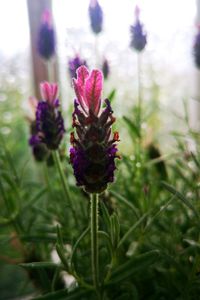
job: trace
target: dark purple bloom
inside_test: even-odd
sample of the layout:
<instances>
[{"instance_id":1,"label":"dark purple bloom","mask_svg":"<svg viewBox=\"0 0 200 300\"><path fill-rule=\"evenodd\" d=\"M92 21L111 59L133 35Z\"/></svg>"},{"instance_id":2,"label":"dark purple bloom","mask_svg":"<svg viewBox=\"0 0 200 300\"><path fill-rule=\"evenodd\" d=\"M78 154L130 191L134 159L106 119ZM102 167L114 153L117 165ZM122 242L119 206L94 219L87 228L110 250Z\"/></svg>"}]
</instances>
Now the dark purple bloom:
<instances>
[{"instance_id":1,"label":"dark purple bloom","mask_svg":"<svg viewBox=\"0 0 200 300\"><path fill-rule=\"evenodd\" d=\"M107 59L104 59L102 67L102 71L105 79L107 79L109 75L110 71L110 69L109 64Z\"/></svg>"},{"instance_id":2,"label":"dark purple bloom","mask_svg":"<svg viewBox=\"0 0 200 300\"><path fill-rule=\"evenodd\" d=\"M31 137L29 141L29 143L32 147L32 152L34 157L36 161L40 162L45 160L47 159L49 155L49 151L45 144L40 142L40 140L37 136L37 128L36 121L31 121L30 126Z\"/></svg>"},{"instance_id":3,"label":"dark purple bloom","mask_svg":"<svg viewBox=\"0 0 200 300\"><path fill-rule=\"evenodd\" d=\"M56 43L55 38L55 34L54 29L52 23L52 18L51 13L47 10L43 13L42 17L42 21L40 25L38 37L38 52L42 58L48 60L54 56L55 52L55 47Z\"/></svg>"},{"instance_id":4,"label":"dark purple bloom","mask_svg":"<svg viewBox=\"0 0 200 300\"><path fill-rule=\"evenodd\" d=\"M196 67L200 69L200 26L198 26L198 31L195 37L193 49L194 60L196 65Z\"/></svg>"},{"instance_id":5,"label":"dark purple bloom","mask_svg":"<svg viewBox=\"0 0 200 300\"><path fill-rule=\"evenodd\" d=\"M102 9L97 0L91 0L90 3L89 8L89 12L90 22L92 30L95 34L99 34L102 30L103 17L103 13Z\"/></svg>"},{"instance_id":6,"label":"dark purple bloom","mask_svg":"<svg viewBox=\"0 0 200 300\"><path fill-rule=\"evenodd\" d=\"M73 122L73 126L76 131L76 138L73 132L71 135L71 141L72 147L70 150L70 160L73 167L78 187L79 186L83 186L86 192L93 193L102 193L107 187L108 183L113 182L114 178L114 172L116 168L115 163L115 158L117 158L117 146L116 144L119 140L119 136L116 131L111 138L111 127L115 120L112 114L113 113L108 98L104 102L106 107L103 111L101 108L101 99L102 83L103 77L101 71L97 70L93 70L90 74L86 67L82 66L77 71L77 78L74 82L74 87L77 98L74 103Z\"/></svg>"},{"instance_id":7,"label":"dark purple bloom","mask_svg":"<svg viewBox=\"0 0 200 300\"><path fill-rule=\"evenodd\" d=\"M36 133L30 138L29 142L31 146L35 146L44 143L49 150L54 150L58 149L60 143L63 137L65 131L64 128L64 122L61 113L59 109L59 101L57 97L58 92L58 88L57 84L51 84L47 82L41 83L41 92L43 100L38 103L36 111Z\"/></svg>"},{"instance_id":8,"label":"dark purple bloom","mask_svg":"<svg viewBox=\"0 0 200 300\"><path fill-rule=\"evenodd\" d=\"M145 32L144 33L143 25L140 21L139 16L139 8L136 6L135 12L136 20L135 24L131 26L130 30L131 32L131 40L130 47L133 48L139 52L140 52L145 48L147 41L147 36Z\"/></svg>"},{"instance_id":9,"label":"dark purple bloom","mask_svg":"<svg viewBox=\"0 0 200 300\"><path fill-rule=\"evenodd\" d=\"M79 67L83 65L87 66L86 60L81 59L79 55L77 54L74 58L70 59L68 63L69 71L71 79L74 78L76 78L76 71Z\"/></svg>"}]
</instances>

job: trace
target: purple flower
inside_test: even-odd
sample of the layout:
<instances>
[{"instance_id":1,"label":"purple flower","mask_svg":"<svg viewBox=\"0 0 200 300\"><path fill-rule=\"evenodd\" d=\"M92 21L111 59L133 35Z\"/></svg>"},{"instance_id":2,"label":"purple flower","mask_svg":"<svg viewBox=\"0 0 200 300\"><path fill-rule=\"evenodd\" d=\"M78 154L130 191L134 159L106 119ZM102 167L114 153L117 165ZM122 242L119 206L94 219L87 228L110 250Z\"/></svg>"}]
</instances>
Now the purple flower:
<instances>
[{"instance_id":1,"label":"purple flower","mask_svg":"<svg viewBox=\"0 0 200 300\"><path fill-rule=\"evenodd\" d=\"M107 79L109 75L110 71L110 69L109 64L107 59L104 59L102 67L102 71L105 79Z\"/></svg>"},{"instance_id":2,"label":"purple flower","mask_svg":"<svg viewBox=\"0 0 200 300\"><path fill-rule=\"evenodd\" d=\"M71 79L74 78L76 78L76 71L79 67L83 65L87 66L86 60L81 59L79 55L77 54L74 58L70 59L68 63L69 71Z\"/></svg>"},{"instance_id":3,"label":"purple flower","mask_svg":"<svg viewBox=\"0 0 200 300\"><path fill-rule=\"evenodd\" d=\"M101 97L103 76L101 71L97 70L93 70L90 74L85 65L77 69L77 79L74 79L74 88L77 98L74 103L73 122L73 126L76 131L76 137L73 131L71 134L71 141L72 147L70 150L70 160L74 170L74 173L78 186L83 186L86 192L93 193L102 193L107 187L108 183L113 182L114 178L114 172L116 168L115 163L115 158L117 158L117 146L116 144L119 140L119 136L116 131L111 138L111 127L115 120L112 114L112 110L108 98L104 101L106 108L102 110L101 106L102 104Z\"/></svg>"},{"instance_id":4,"label":"purple flower","mask_svg":"<svg viewBox=\"0 0 200 300\"><path fill-rule=\"evenodd\" d=\"M29 140L29 144L31 145L32 149L32 153L36 161L41 162L47 159L49 155L49 151L45 144L41 142L38 136L37 135L37 130L36 121L34 120L33 119L30 123L30 127L31 137Z\"/></svg>"},{"instance_id":5,"label":"purple flower","mask_svg":"<svg viewBox=\"0 0 200 300\"><path fill-rule=\"evenodd\" d=\"M57 97L58 95L58 88L57 84L53 83L43 82L45 83L41 83L41 92L43 100L38 103L36 111L36 133L30 138L29 143L31 146L35 146L44 143L49 150L54 150L58 149L60 143L63 137L65 131L64 126L64 122L61 113L59 109L59 101Z\"/></svg>"},{"instance_id":6,"label":"purple flower","mask_svg":"<svg viewBox=\"0 0 200 300\"><path fill-rule=\"evenodd\" d=\"M196 67L200 69L200 26L198 26L198 31L195 37L193 48L194 61L196 66Z\"/></svg>"},{"instance_id":7,"label":"purple flower","mask_svg":"<svg viewBox=\"0 0 200 300\"><path fill-rule=\"evenodd\" d=\"M55 52L55 45L56 45L54 28L53 27L52 22L52 18L51 13L47 10L43 12L42 19L42 20L40 25L38 37L38 52L42 58L48 60L54 56Z\"/></svg>"},{"instance_id":8,"label":"purple flower","mask_svg":"<svg viewBox=\"0 0 200 300\"><path fill-rule=\"evenodd\" d=\"M145 48L147 41L147 36L145 32L144 33L143 25L140 21L139 16L140 12L138 7L136 5L135 13L136 21L134 25L132 25L130 29L131 33L131 40L130 47L133 48L139 52L140 52Z\"/></svg>"},{"instance_id":9,"label":"purple flower","mask_svg":"<svg viewBox=\"0 0 200 300\"><path fill-rule=\"evenodd\" d=\"M102 30L103 17L103 13L102 9L97 0L91 0L90 3L89 8L89 12L90 22L92 30L95 34L99 34Z\"/></svg>"}]
</instances>

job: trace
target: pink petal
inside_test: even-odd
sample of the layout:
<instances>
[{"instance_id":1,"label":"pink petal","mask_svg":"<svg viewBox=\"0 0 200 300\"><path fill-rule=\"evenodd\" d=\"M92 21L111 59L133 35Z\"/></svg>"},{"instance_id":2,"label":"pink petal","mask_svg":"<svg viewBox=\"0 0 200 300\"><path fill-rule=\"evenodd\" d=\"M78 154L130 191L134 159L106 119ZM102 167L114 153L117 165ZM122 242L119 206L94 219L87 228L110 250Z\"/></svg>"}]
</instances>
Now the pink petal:
<instances>
[{"instance_id":1,"label":"pink petal","mask_svg":"<svg viewBox=\"0 0 200 300\"><path fill-rule=\"evenodd\" d=\"M78 84L83 85L85 84L85 80L87 79L89 75L89 71L86 66L83 65L79 67L76 71L77 76L77 80Z\"/></svg>"},{"instance_id":2,"label":"pink petal","mask_svg":"<svg viewBox=\"0 0 200 300\"><path fill-rule=\"evenodd\" d=\"M47 23L49 26L50 28L52 25L52 15L50 11L46 9L43 13L42 16L42 23Z\"/></svg>"},{"instance_id":3,"label":"pink petal","mask_svg":"<svg viewBox=\"0 0 200 300\"><path fill-rule=\"evenodd\" d=\"M90 3L90 7L92 7L92 8L96 6L97 2L97 0L91 0Z\"/></svg>"},{"instance_id":4,"label":"pink petal","mask_svg":"<svg viewBox=\"0 0 200 300\"><path fill-rule=\"evenodd\" d=\"M40 84L40 88L42 99L52 105L57 98L58 96L58 85L55 83L44 82Z\"/></svg>"},{"instance_id":5,"label":"pink petal","mask_svg":"<svg viewBox=\"0 0 200 300\"><path fill-rule=\"evenodd\" d=\"M85 84L87 77L88 79L89 73L88 69L84 66L80 66L77 70L76 72L77 76L77 79L73 79L73 84L76 95L79 102L84 111L86 111L86 107L88 106L84 91L85 89Z\"/></svg>"},{"instance_id":6,"label":"pink petal","mask_svg":"<svg viewBox=\"0 0 200 300\"><path fill-rule=\"evenodd\" d=\"M85 98L87 99L87 103L88 107L94 114L98 115L100 109L101 101L101 96L103 81L103 76L101 71L99 70L93 70L90 75L86 81L85 86Z\"/></svg>"},{"instance_id":7,"label":"pink petal","mask_svg":"<svg viewBox=\"0 0 200 300\"><path fill-rule=\"evenodd\" d=\"M29 103L33 112L35 112L36 108L37 108L38 102L37 98L33 97L35 96L30 96L29 99Z\"/></svg>"},{"instance_id":8,"label":"pink petal","mask_svg":"<svg viewBox=\"0 0 200 300\"><path fill-rule=\"evenodd\" d=\"M136 20L138 20L140 15L140 9L138 5L136 5L135 8L135 14Z\"/></svg>"}]
</instances>

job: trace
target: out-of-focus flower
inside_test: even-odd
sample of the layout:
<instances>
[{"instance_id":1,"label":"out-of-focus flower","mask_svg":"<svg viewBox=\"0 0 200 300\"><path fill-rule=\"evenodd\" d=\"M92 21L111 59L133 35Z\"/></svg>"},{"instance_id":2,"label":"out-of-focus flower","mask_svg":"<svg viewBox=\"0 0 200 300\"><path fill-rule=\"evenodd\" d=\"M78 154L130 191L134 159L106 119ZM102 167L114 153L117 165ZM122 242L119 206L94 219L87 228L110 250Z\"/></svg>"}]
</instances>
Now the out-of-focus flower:
<instances>
[{"instance_id":1,"label":"out-of-focus flower","mask_svg":"<svg viewBox=\"0 0 200 300\"><path fill-rule=\"evenodd\" d=\"M30 128L30 132L31 136L33 136L37 134L37 129L35 117L38 101L35 97L29 97L29 102L31 110L31 115L26 117L29 123ZM46 160L49 156L49 151L45 144L43 143L39 143L35 145L32 145L32 153L36 161L41 162Z\"/></svg>"},{"instance_id":2,"label":"out-of-focus flower","mask_svg":"<svg viewBox=\"0 0 200 300\"><path fill-rule=\"evenodd\" d=\"M55 37L55 33L52 22L52 17L51 13L47 10L45 10L42 16L42 18L39 30L38 39L38 52L42 58L46 59L47 60L51 59L54 56L55 52L56 44Z\"/></svg>"},{"instance_id":3,"label":"out-of-focus flower","mask_svg":"<svg viewBox=\"0 0 200 300\"><path fill-rule=\"evenodd\" d=\"M135 21L134 25L132 25L130 29L131 33L131 40L130 47L133 48L139 52L140 52L145 48L147 41L147 35L144 30L143 25L140 21L139 17L140 11L138 6L136 6L135 11Z\"/></svg>"},{"instance_id":4,"label":"out-of-focus flower","mask_svg":"<svg viewBox=\"0 0 200 300\"><path fill-rule=\"evenodd\" d=\"M102 66L102 70L104 77L104 79L107 79L110 73L110 69L109 64L107 59L104 59L103 62Z\"/></svg>"},{"instance_id":5,"label":"out-of-focus flower","mask_svg":"<svg viewBox=\"0 0 200 300\"><path fill-rule=\"evenodd\" d=\"M200 24L196 27L198 27L198 31L195 37L194 41L193 50L194 60L196 67L200 69Z\"/></svg>"},{"instance_id":6,"label":"out-of-focus flower","mask_svg":"<svg viewBox=\"0 0 200 300\"><path fill-rule=\"evenodd\" d=\"M76 78L76 71L79 67L83 65L87 66L86 60L80 58L80 57L77 53L76 56L73 58L69 60L68 65L70 75L71 79L74 78Z\"/></svg>"},{"instance_id":7,"label":"out-of-focus flower","mask_svg":"<svg viewBox=\"0 0 200 300\"><path fill-rule=\"evenodd\" d=\"M103 17L103 13L102 9L97 0L91 0L90 3L89 8L89 12L90 22L92 30L95 34L99 34L102 30Z\"/></svg>"},{"instance_id":8,"label":"out-of-focus flower","mask_svg":"<svg viewBox=\"0 0 200 300\"><path fill-rule=\"evenodd\" d=\"M83 186L86 192L93 193L102 193L107 187L108 183L113 182L114 178L114 172L116 168L115 163L115 158L117 158L117 146L116 144L119 140L119 135L116 131L111 138L111 125L116 121L112 114L113 113L108 99L104 100L106 107L102 109L102 105L101 96L103 80L103 73L99 70L94 70L90 73L85 66L80 66L77 71L77 79L73 79L74 88L77 98L74 103L73 122L73 126L76 131L76 138L74 132L71 135L71 141L72 147L70 150L70 160L73 167L78 187L79 186Z\"/></svg>"},{"instance_id":9,"label":"out-of-focus flower","mask_svg":"<svg viewBox=\"0 0 200 300\"><path fill-rule=\"evenodd\" d=\"M41 83L41 89L42 101L38 102L36 113L36 133L32 135L29 141L31 146L35 146L43 142L49 150L54 150L58 149L60 143L63 137L65 131L64 128L64 123L62 115L59 109L58 90L58 85L54 83L43 82L45 83Z\"/></svg>"}]
</instances>

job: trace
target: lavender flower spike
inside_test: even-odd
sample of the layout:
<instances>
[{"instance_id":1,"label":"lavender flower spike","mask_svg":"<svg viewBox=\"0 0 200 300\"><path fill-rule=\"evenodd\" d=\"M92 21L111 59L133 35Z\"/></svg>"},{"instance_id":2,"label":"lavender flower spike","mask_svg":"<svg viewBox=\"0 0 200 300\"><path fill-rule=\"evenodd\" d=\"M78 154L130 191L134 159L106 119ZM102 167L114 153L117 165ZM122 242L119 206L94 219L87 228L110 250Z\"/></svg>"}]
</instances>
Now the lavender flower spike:
<instances>
[{"instance_id":1,"label":"lavender flower spike","mask_svg":"<svg viewBox=\"0 0 200 300\"><path fill-rule=\"evenodd\" d=\"M200 69L200 24L197 26L198 30L198 31L195 37L193 48L194 61L197 68Z\"/></svg>"},{"instance_id":2,"label":"lavender flower spike","mask_svg":"<svg viewBox=\"0 0 200 300\"><path fill-rule=\"evenodd\" d=\"M140 52L145 48L147 41L147 36L145 32L144 33L143 25L140 21L139 17L140 13L139 7L137 6L136 5L135 12L135 18L136 20L134 25L132 25L130 29L131 33L131 40L130 47L135 49L136 51Z\"/></svg>"},{"instance_id":3,"label":"lavender flower spike","mask_svg":"<svg viewBox=\"0 0 200 300\"><path fill-rule=\"evenodd\" d=\"M79 55L77 53L76 56L73 58L69 60L68 65L70 75L71 79L76 78L76 71L79 67L83 65L87 66L86 60L81 59Z\"/></svg>"},{"instance_id":4,"label":"lavender flower spike","mask_svg":"<svg viewBox=\"0 0 200 300\"><path fill-rule=\"evenodd\" d=\"M55 54L56 41L55 40L55 34L52 22L52 18L51 13L47 10L45 10L42 16L41 24L39 30L38 39L38 43L37 48L38 46L38 52L42 58L46 59L47 60L51 59Z\"/></svg>"},{"instance_id":5,"label":"lavender flower spike","mask_svg":"<svg viewBox=\"0 0 200 300\"><path fill-rule=\"evenodd\" d=\"M116 168L115 163L115 158L117 158L117 143L119 140L118 132L115 132L111 138L111 125L116 121L112 114L113 113L108 99L104 100L106 106L105 110L101 108L102 105L101 96L103 80L103 73L99 70L94 70L90 73L85 66L80 66L77 71L77 78L73 82L75 91L77 98L74 103L73 122L73 126L76 132L76 137L73 131L71 134L71 141L72 147L70 150L70 159L74 172L78 186L83 186L86 192L91 193L102 193L107 187L108 183L113 182L114 178L114 172Z\"/></svg>"},{"instance_id":6,"label":"lavender flower spike","mask_svg":"<svg viewBox=\"0 0 200 300\"><path fill-rule=\"evenodd\" d=\"M41 89L42 101L38 102L36 113L36 132L29 141L29 143L32 147L43 142L49 150L54 150L58 149L60 143L63 137L65 131L64 127L64 123L61 112L59 109L58 88L57 84L53 83L43 82L41 85Z\"/></svg>"},{"instance_id":7,"label":"lavender flower spike","mask_svg":"<svg viewBox=\"0 0 200 300\"><path fill-rule=\"evenodd\" d=\"M108 78L110 73L110 69L109 64L107 59L105 58L103 61L102 67L102 71L104 76L104 79L107 79Z\"/></svg>"},{"instance_id":8,"label":"lavender flower spike","mask_svg":"<svg viewBox=\"0 0 200 300\"><path fill-rule=\"evenodd\" d=\"M102 30L103 16L103 12L101 7L98 2L98 0L91 0L90 3L89 8L89 12L90 22L92 30L95 34L99 34Z\"/></svg>"}]
</instances>

